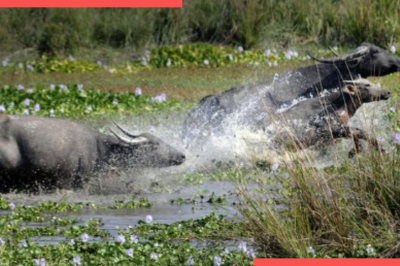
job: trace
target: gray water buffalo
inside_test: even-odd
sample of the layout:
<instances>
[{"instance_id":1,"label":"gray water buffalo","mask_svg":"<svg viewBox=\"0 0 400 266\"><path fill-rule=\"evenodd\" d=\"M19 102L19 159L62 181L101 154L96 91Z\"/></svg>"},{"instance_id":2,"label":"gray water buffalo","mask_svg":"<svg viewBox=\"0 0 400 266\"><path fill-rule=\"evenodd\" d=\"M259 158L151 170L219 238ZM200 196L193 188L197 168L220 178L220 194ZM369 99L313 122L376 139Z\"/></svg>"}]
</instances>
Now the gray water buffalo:
<instances>
[{"instance_id":1,"label":"gray water buffalo","mask_svg":"<svg viewBox=\"0 0 400 266\"><path fill-rule=\"evenodd\" d=\"M381 150L380 146L377 140L369 136L369 134L361 129L347 126L350 119L356 112L359 107L364 103L382 100L387 100L390 96L390 92L379 87L364 79L350 81L345 81L346 85L342 89L325 97L318 97L309 99L301 102L289 109L277 114L275 118L286 132L280 135L281 138L284 142L294 144L299 148L309 147L309 146L329 143L331 139L342 138L353 138L356 148L351 151L351 155L362 150L360 140L366 140L377 149Z\"/></svg>"},{"instance_id":2,"label":"gray water buffalo","mask_svg":"<svg viewBox=\"0 0 400 266\"><path fill-rule=\"evenodd\" d=\"M309 55L319 63L286 71L275 75L269 79L252 84L228 90L215 95L206 96L199 103L186 117L183 126L183 137L186 143L190 143L199 139L204 139L213 134L223 134L231 124L260 129L270 124L268 117L277 110L289 108L290 106L308 98L317 97L323 94L328 94L344 86L344 80L352 80L360 77L377 76L383 76L400 70L400 58L372 44L364 43L359 47L345 55L327 59L320 59Z\"/></svg>"},{"instance_id":3,"label":"gray water buffalo","mask_svg":"<svg viewBox=\"0 0 400 266\"><path fill-rule=\"evenodd\" d=\"M93 129L83 124L68 120L44 118L33 116L22 116L0 115L0 188L2 192L14 191L36 191L40 187L46 191L51 191L56 188L65 189L71 189L79 187L93 174L107 170L110 166L119 168L132 167L162 167L182 164L185 160L185 156L174 148L152 135L147 133L137 135L133 135L117 125L123 134L118 134L112 131L115 136L100 133Z\"/></svg>"}]
</instances>

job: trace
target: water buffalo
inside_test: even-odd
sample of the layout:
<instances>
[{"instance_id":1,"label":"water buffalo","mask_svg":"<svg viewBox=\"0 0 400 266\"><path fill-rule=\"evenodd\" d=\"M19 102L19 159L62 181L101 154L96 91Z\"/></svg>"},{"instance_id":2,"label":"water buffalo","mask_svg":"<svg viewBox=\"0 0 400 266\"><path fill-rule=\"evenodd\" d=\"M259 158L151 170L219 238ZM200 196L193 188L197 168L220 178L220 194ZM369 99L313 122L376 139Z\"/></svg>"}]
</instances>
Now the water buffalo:
<instances>
[{"instance_id":1,"label":"water buffalo","mask_svg":"<svg viewBox=\"0 0 400 266\"><path fill-rule=\"evenodd\" d=\"M283 130L286 131L278 136L285 142L293 144L300 148L308 147L313 145L329 143L330 140L337 138L354 138L355 149L350 152L351 155L362 150L360 140L366 140L380 151L381 149L377 140L369 136L369 134L361 129L347 126L350 119L356 112L359 107L364 103L382 100L387 100L390 96L390 92L379 87L364 79L350 81L345 81L346 85L340 90L325 97L317 97L305 100L287 110L277 114L275 118Z\"/></svg>"},{"instance_id":2,"label":"water buffalo","mask_svg":"<svg viewBox=\"0 0 400 266\"><path fill-rule=\"evenodd\" d=\"M343 80L352 80L360 77L377 76L383 76L400 70L400 58L372 44L365 43L347 54L329 59L320 59L309 55L319 63L286 71L275 75L270 79L228 90L215 95L206 96L199 103L186 117L183 127L183 137L186 143L190 143L200 139L205 139L210 135L223 133L232 124L261 129L270 123L268 117L277 110L287 108L300 101L310 98L319 96L323 93L329 93L344 86Z\"/></svg>"},{"instance_id":3,"label":"water buffalo","mask_svg":"<svg viewBox=\"0 0 400 266\"><path fill-rule=\"evenodd\" d=\"M124 135L120 135L112 131L115 136L100 133L84 124L68 120L45 118L33 116L22 116L0 115L0 188L2 192L13 191L37 191L38 187L51 192L54 188L71 189L81 186L83 182L87 181L90 175L106 170L110 167L162 167L182 164L185 159L184 154L152 135L147 133L137 135L133 135L117 125Z\"/></svg>"}]
</instances>

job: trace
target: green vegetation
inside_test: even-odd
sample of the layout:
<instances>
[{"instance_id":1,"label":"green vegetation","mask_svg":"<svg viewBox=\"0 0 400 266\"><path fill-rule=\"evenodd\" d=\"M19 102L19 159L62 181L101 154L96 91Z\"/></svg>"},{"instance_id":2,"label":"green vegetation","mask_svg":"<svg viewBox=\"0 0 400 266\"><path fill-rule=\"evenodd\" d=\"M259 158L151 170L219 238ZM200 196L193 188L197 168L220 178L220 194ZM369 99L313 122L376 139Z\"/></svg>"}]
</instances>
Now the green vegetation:
<instances>
[{"instance_id":1,"label":"green vegetation","mask_svg":"<svg viewBox=\"0 0 400 266\"><path fill-rule=\"evenodd\" d=\"M57 85L51 84L49 88L24 88L23 84L16 87L5 85L0 90L1 99L0 106L0 111L10 114L31 114L52 117L70 117L99 116L117 114L153 112L167 110L181 110L185 105L173 100L167 100L165 93L154 97L142 95L141 89L137 88L135 92L122 92L118 93L97 91L99 90L84 89L82 84L68 87L63 84Z\"/></svg>"}]
</instances>

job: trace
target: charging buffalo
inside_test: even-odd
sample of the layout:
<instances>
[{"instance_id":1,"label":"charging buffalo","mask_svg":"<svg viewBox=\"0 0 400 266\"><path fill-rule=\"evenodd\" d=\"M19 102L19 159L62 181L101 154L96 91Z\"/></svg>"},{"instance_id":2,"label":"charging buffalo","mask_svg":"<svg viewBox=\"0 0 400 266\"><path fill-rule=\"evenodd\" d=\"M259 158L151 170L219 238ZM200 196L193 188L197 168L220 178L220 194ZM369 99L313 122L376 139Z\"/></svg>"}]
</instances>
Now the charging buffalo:
<instances>
[{"instance_id":1,"label":"charging buffalo","mask_svg":"<svg viewBox=\"0 0 400 266\"><path fill-rule=\"evenodd\" d=\"M346 126L350 119L356 112L359 107L364 103L382 100L387 100L390 96L390 92L381 88L365 79L345 81L346 85L340 90L325 97L317 97L303 101L289 109L277 114L275 116L284 132L280 132L278 137L287 144L294 144L300 148L308 147L314 145L329 143L331 139L342 138L354 138L355 149L351 150L350 155L360 152L362 148L360 140L366 140L378 150L382 150L377 140L373 138L365 131L359 128Z\"/></svg>"},{"instance_id":2,"label":"charging buffalo","mask_svg":"<svg viewBox=\"0 0 400 266\"><path fill-rule=\"evenodd\" d=\"M115 133L111 135L103 134L83 124L68 120L45 118L33 116L22 116L0 115L0 188L3 192L12 191L36 191L40 187L48 191L58 188L63 189L71 189L79 187L93 174L107 170L110 166L122 168L129 167L162 167L182 164L185 160L185 156L174 148L149 133L134 135L117 125L124 135Z\"/></svg>"},{"instance_id":3,"label":"charging buffalo","mask_svg":"<svg viewBox=\"0 0 400 266\"><path fill-rule=\"evenodd\" d=\"M344 86L344 80L352 80L362 77L386 75L400 70L400 58L372 44L365 43L347 54L329 59L320 59L308 54L319 63L286 71L275 75L269 79L252 84L228 90L215 95L206 96L199 103L186 117L183 126L183 138L187 144L214 134L221 134L232 124L260 129L270 124L269 116L278 110L288 108L292 105L308 98L316 97L336 91Z\"/></svg>"}]
</instances>

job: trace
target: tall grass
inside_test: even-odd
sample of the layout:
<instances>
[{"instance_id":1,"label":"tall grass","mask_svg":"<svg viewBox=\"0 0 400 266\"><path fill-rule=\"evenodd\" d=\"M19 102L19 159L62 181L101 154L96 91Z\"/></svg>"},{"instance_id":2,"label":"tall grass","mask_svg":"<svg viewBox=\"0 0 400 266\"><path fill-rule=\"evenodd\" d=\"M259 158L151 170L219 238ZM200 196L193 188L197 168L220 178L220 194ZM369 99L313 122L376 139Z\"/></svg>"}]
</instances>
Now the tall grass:
<instances>
[{"instance_id":1,"label":"tall grass","mask_svg":"<svg viewBox=\"0 0 400 266\"><path fill-rule=\"evenodd\" d=\"M288 0L284 1L272 0L223 0L219 1L203 0L184 1L182 9L58 9L0 9L0 37L3 41L0 45L2 50L10 50L48 45L57 52L70 52L79 47L94 48L101 46L136 49L150 48L154 46L193 42L213 42L236 45L242 45L248 48L272 44L285 46L291 43L300 44L311 42L333 45L346 43L350 45L358 44L363 41L369 41L384 46L397 42L400 31L399 19L400 1L370 0L330 0L326 1L312 0Z\"/></svg>"},{"instance_id":2,"label":"tall grass","mask_svg":"<svg viewBox=\"0 0 400 266\"><path fill-rule=\"evenodd\" d=\"M392 149L384 153L371 150L358 155L353 159L345 159L341 166L324 169L310 168L313 159L307 158L301 161L293 157L292 163L288 164L279 172L272 175L270 181L259 180L259 185L256 191L249 189L245 181L240 180L239 193L243 202L238 208L244 219L257 244L271 257L369 257L373 256L386 257L398 257L400 253L400 170L398 166L400 162L400 146L394 143ZM271 182L280 184L271 188ZM271 195L280 195L272 199ZM373 251L366 249L373 246Z\"/></svg>"}]
</instances>

